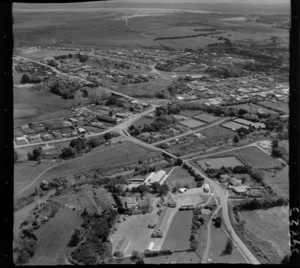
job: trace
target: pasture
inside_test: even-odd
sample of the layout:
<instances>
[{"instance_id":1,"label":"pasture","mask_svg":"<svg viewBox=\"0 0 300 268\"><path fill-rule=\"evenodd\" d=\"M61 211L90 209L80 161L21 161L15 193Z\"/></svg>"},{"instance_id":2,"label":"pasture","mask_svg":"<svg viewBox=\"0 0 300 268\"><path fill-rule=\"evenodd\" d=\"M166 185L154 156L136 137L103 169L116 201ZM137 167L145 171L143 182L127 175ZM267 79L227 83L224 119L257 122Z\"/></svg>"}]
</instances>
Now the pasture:
<instances>
[{"instance_id":1,"label":"pasture","mask_svg":"<svg viewBox=\"0 0 300 268\"><path fill-rule=\"evenodd\" d=\"M137 127L138 126L143 126L145 124L149 124L153 122L154 120L155 119L144 117L142 117L138 119L132 124Z\"/></svg>"},{"instance_id":2,"label":"pasture","mask_svg":"<svg viewBox=\"0 0 300 268\"><path fill-rule=\"evenodd\" d=\"M288 207L275 207L269 209L263 210L245 211L240 213L241 219L245 220L247 229L259 236L264 240L270 243L277 252L279 256L283 258L285 254L289 253L289 211Z\"/></svg>"},{"instance_id":3,"label":"pasture","mask_svg":"<svg viewBox=\"0 0 300 268\"><path fill-rule=\"evenodd\" d=\"M201 195L198 193L190 194L187 192L188 193L179 194L174 196L174 200L176 201L177 205L178 206L195 205L196 205L200 204L204 202ZM206 198L206 196L202 196L205 198Z\"/></svg>"},{"instance_id":4,"label":"pasture","mask_svg":"<svg viewBox=\"0 0 300 268\"><path fill-rule=\"evenodd\" d=\"M243 164L242 162L238 160L235 156L229 156L225 157L208 158L201 160L197 161L197 164L204 170L206 170L208 167L211 168L219 169L223 167L229 167L242 166ZM208 163L211 166L207 166Z\"/></svg>"},{"instance_id":5,"label":"pasture","mask_svg":"<svg viewBox=\"0 0 300 268\"><path fill-rule=\"evenodd\" d=\"M289 103L287 102L276 102L276 103L268 101L264 101L257 103L270 108L276 110L283 112L286 114L289 114Z\"/></svg>"},{"instance_id":6,"label":"pasture","mask_svg":"<svg viewBox=\"0 0 300 268\"><path fill-rule=\"evenodd\" d=\"M186 126L190 128L196 128L206 124L205 122L197 120L191 119L187 119L189 120L180 121L179 124Z\"/></svg>"},{"instance_id":7,"label":"pasture","mask_svg":"<svg viewBox=\"0 0 300 268\"><path fill-rule=\"evenodd\" d=\"M227 128L227 129L235 131L236 130L243 127L245 128L249 128L248 127L239 123L237 123L233 121L228 121L230 122L227 122L223 124L222 123L222 127Z\"/></svg>"},{"instance_id":8,"label":"pasture","mask_svg":"<svg viewBox=\"0 0 300 268\"><path fill-rule=\"evenodd\" d=\"M211 243L208 256L211 260L211 263L246 263L245 259L243 257L236 247L234 245L234 248L231 254L227 255L222 254L222 253L225 248L227 241L228 237L221 228L217 228L213 226L212 225L211 234Z\"/></svg>"},{"instance_id":9,"label":"pasture","mask_svg":"<svg viewBox=\"0 0 300 268\"><path fill-rule=\"evenodd\" d=\"M186 170L181 167L176 167L171 173L168 177L166 181L170 189L171 189L176 186L184 187L182 186L187 185L191 188L192 188L196 187L196 183L193 176L190 175Z\"/></svg>"},{"instance_id":10,"label":"pasture","mask_svg":"<svg viewBox=\"0 0 300 268\"><path fill-rule=\"evenodd\" d=\"M153 257L144 258L144 263L147 264L184 264L193 263L198 264L202 261L201 260L198 255L194 252L177 252L170 255L168 255Z\"/></svg>"},{"instance_id":11,"label":"pasture","mask_svg":"<svg viewBox=\"0 0 300 268\"><path fill-rule=\"evenodd\" d=\"M66 161L57 164L52 168L46 171L39 177L40 178L29 186L23 194L30 191L44 179L51 179L55 177L64 176L73 172L90 168L112 167L115 166L124 165L136 162L140 159L148 155L150 151L144 148L134 144L130 142L126 142L109 148L105 147L95 148L82 156ZM20 168L20 172L18 172L14 179L15 181L22 182L22 187L31 183L36 177L34 176L26 177L26 183L23 183L23 179L22 168ZM33 174L35 175L39 173L37 172Z\"/></svg>"},{"instance_id":12,"label":"pasture","mask_svg":"<svg viewBox=\"0 0 300 268\"><path fill-rule=\"evenodd\" d=\"M232 135L233 137L234 133L232 131L218 125L198 131L197 133L199 133L209 138L213 138L223 136Z\"/></svg>"},{"instance_id":13,"label":"pasture","mask_svg":"<svg viewBox=\"0 0 300 268\"><path fill-rule=\"evenodd\" d=\"M194 116L192 117L195 119L209 123L215 121L219 119L218 117L210 115L211 114L202 113Z\"/></svg>"},{"instance_id":14,"label":"pasture","mask_svg":"<svg viewBox=\"0 0 300 268\"><path fill-rule=\"evenodd\" d=\"M164 242L162 246L162 249L167 249L173 251L185 250L189 249L189 239L191 232L192 219L193 215L193 211L178 211L175 215L172 221L168 231ZM177 231L180 230L180 232Z\"/></svg>"},{"instance_id":15,"label":"pasture","mask_svg":"<svg viewBox=\"0 0 300 268\"><path fill-rule=\"evenodd\" d=\"M243 104L239 104L230 106L227 107L230 108L239 109L243 109L247 111L249 113L255 113L259 111L260 111L267 114L269 113L273 115L273 114L277 114L277 112L260 106L252 103L247 103Z\"/></svg>"},{"instance_id":16,"label":"pasture","mask_svg":"<svg viewBox=\"0 0 300 268\"><path fill-rule=\"evenodd\" d=\"M225 153L221 153L216 156L220 157L229 156L235 155L235 156L255 169L271 169L277 167L281 165L281 162L277 159L265 153L261 150L255 146L251 146L240 149L239 149Z\"/></svg>"},{"instance_id":17,"label":"pasture","mask_svg":"<svg viewBox=\"0 0 300 268\"><path fill-rule=\"evenodd\" d=\"M57 265L62 257L62 252L68 250L67 245L73 233L74 228L79 228L82 222L81 213L78 211L74 211L66 207L62 207L55 216L55 217L51 219L45 224L35 231L33 233L37 236L38 240L38 246L34 255L30 260L29 265Z\"/></svg>"}]
</instances>

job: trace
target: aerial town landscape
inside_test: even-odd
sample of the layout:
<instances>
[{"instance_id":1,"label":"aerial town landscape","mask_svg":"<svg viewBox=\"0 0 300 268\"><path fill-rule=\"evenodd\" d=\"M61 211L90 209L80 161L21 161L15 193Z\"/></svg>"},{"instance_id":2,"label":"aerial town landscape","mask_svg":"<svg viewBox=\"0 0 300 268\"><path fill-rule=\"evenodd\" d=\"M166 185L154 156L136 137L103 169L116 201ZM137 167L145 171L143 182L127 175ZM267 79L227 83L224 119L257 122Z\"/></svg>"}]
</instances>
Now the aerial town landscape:
<instances>
[{"instance_id":1,"label":"aerial town landscape","mask_svg":"<svg viewBox=\"0 0 300 268\"><path fill-rule=\"evenodd\" d=\"M287 263L290 255L289 220L289 40L290 17L289 1L275 0L276 4L264 3L241 4L238 0L210 1L169 1L118 0L112 1L59 4L13 4L14 25L13 77L14 109L14 231L13 252L15 265L60 265L213 263L274 264Z\"/></svg>"}]
</instances>

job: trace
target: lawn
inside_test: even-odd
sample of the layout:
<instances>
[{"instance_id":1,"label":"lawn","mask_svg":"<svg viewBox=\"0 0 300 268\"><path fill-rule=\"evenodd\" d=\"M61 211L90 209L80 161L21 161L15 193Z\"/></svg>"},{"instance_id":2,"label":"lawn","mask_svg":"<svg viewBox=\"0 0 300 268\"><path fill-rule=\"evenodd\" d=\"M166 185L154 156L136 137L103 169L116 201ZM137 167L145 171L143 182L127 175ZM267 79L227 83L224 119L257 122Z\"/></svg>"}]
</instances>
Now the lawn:
<instances>
[{"instance_id":1,"label":"lawn","mask_svg":"<svg viewBox=\"0 0 300 268\"><path fill-rule=\"evenodd\" d=\"M211 259L211 263L246 263L246 262L241 254L235 246L231 254L227 255L222 255L222 253L225 248L227 241L228 237L227 236L221 228L217 228L213 226L212 225L211 234L211 243L209 251L208 258Z\"/></svg>"},{"instance_id":2,"label":"lawn","mask_svg":"<svg viewBox=\"0 0 300 268\"><path fill-rule=\"evenodd\" d=\"M46 223L34 232L38 239L38 247L33 258L29 262L30 265L57 265L60 260L63 252L67 250L67 245L73 233L74 228L80 227L82 220L79 211L74 211L63 206L56 215Z\"/></svg>"},{"instance_id":3,"label":"lawn","mask_svg":"<svg viewBox=\"0 0 300 268\"><path fill-rule=\"evenodd\" d=\"M189 185L190 188L192 188L196 187L196 183L193 176L190 175L186 170L181 167L176 167L168 177L166 181L170 189L171 189L179 184L179 186Z\"/></svg>"},{"instance_id":4,"label":"lawn","mask_svg":"<svg viewBox=\"0 0 300 268\"><path fill-rule=\"evenodd\" d=\"M181 124L190 128L195 128L206 124L206 122L201 121L193 119L187 119L189 120L185 120L178 123Z\"/></svg>"},{"instance_id":5,"label":"lawn","mask_svg":"<svg viewBox=\"0 0 300 268\"><path fill-rule=\"evenodd\" d=\"M210 127L203 130L197 132L209 138L217 137L226 135L230 135L234 136L234 132L218 125L216 126Z\"/></svg>"},{"instance_id":6,"label":"lawn","mask_svg":"<svg viewBox=\"0 0 300 268\"><path fill-rule=\"evenodd\" d=\"M204 201L199 193L197 194L189 194L183 193L185 194L179 194L174 196L174 200L176 201L177 205L177 206L194 205L204 203ZM206 197L207 196L203 197L206 198Z\"/></svg>"},{"instance_id":7,"label":"lawn","mask_svg":"<svg viewBox=\"0 0 300 268\"><path fill-rule=\"evenodd\" d=\"M268 241L281 257L282 257L289 252L289 212L288 207L275 207L265 210L245 211L240 213L242 219L246 220L246 228L257 235L261 237L263 240Z\"/></svg>"}]
</instances>

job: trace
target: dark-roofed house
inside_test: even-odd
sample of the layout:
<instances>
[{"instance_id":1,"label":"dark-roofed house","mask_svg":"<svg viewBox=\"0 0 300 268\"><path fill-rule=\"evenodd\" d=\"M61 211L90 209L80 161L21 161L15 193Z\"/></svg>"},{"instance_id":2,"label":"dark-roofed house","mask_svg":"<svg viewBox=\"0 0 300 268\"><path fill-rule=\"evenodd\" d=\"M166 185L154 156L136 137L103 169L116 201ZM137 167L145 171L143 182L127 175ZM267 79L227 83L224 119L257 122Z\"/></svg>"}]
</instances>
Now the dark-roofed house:
<instances>
[{"instance_id":1,"label":"dark-roofed house","mask_svg":"<svg viewBox=\"0 0 300 268\"><path fill-rule=\"evenodd\" d=\"M227 182L231 177L227 174L222 174L224 175L220 175L220 182Z\"/></svg>"}]
</instances>

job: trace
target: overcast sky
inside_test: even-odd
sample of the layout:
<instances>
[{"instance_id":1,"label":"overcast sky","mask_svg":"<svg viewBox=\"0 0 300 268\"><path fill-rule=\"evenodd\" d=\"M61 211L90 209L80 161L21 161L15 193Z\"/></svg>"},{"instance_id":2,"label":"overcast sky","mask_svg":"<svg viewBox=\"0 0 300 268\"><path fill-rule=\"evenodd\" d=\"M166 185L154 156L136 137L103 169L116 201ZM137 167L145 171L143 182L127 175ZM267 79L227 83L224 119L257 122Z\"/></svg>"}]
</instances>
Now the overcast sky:
<instances>
[{"instance_id":1,"label":"overcast sky","mask_svg":"<svg viewBox=\"0 0 300 268\"><path fill-rule=\"evenodd\" d=\"M147 2L152 2L171 3L184 3L188 2L193 3L244 3L251 4L249 3L258 4L270 4L275 3L286 4L290 4L290 0L244 0L111 0L111 2L138 2L142 3Z\"/></svg>"}]
</instances>

